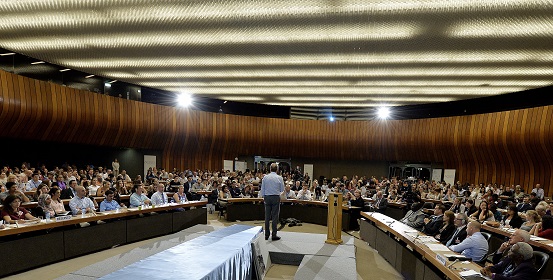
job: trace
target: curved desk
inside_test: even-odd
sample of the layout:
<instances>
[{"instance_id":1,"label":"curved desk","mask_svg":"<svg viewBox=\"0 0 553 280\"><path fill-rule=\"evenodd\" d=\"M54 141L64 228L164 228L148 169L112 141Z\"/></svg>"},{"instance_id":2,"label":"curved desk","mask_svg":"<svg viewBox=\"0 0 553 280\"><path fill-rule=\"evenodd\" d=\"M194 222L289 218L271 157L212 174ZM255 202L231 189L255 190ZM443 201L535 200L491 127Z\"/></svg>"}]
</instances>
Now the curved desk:
<instances>
[{"instance_id":1,"label":"curved desk","mask_svg":"<svg viewBox=\"0 0 553 280\"><path fill-rule=\"evenodd\" d=\"M0 251L10 252L9 258L2 258L2 268L0 272L0 277L43 265L110 248L119 245L168 234L179 231L197 224L207 224L207 216L206 201L196 201L183 204L175 204L143 209L131 208L119 211L100 212L96 214L88 214L84 217L77 215L68 220L56 222L54 218L47 222L43 221L37 224L23 224L19 226L11 225L7 229L0 229ZM102 220L107 223L81 228L75 227L80 223L97 221ZM186 211L168 211L183 207ZM153 212L157 214L145 215Z\"/></svg>"},{"instance_id":2,"label":"curved desk","mask_svg":"<svg viewBox=\"0 0 553 280\"><path fill-rule=\"evenodd\" d=\"M461 262L455 263L447 260L445 265L438 261L437 254L442 255L447 253L454 254L451 250L434 252L426 246L427 242L418 239L425 235L394 219L382 214L373 212L360 212L364 218L361 222L361 228L360 235L363 240L367 242L374 248L398 271L407 279L463 279L459 273L466 269L470 269L479 272L481 267L472 262L465 264ZM448 267L453 264L452 268Z\"/></svg>"},{"instance_id":3,"label":"curved desk","mask_svg":"<svg viewBox=\"0 0 553 280\"><path fill-rule=\"evenodd\" d=\"M294 218L304 222L327 226L328 202L296 200L281 200L281 204L279 218L281 219ZM230 198L219 200L227 202L226 216L225 217L227 221L248 220L264 220L264 207L262 198ZM342 206L343 215L342 216L342 230L346 231L357 227L357 221L353 217L361 211L361 208L352 206Z\"/></svg>"}]
</instances>

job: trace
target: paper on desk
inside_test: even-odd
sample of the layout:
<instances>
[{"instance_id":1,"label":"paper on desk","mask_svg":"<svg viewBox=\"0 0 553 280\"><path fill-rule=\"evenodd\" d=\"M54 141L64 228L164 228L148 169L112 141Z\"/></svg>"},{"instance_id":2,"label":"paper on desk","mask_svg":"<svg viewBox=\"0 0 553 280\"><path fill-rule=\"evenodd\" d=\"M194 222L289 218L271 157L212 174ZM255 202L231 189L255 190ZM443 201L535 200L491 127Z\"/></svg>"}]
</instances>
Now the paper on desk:
<instances>
[{"instance_id":1,"label":"paper on desk","mask_svg":"<svg viewBox=\"0 0 553 280\"><path fill-rule=\"evenodd\" d=\"M462 271L458 273L462 276L478 275L480 274L480 273L474 270L468 270L466 271Z\"/></svg>"},{"instance_id":2,"label":"paper on desk","mask_svg":"<svg viewBox=\"0 0 553 280\"><path fill-rule=\"evenodd\" d=\"M532 236L531 239L533 241L544 241L549 240L541 237Z\"/></svg>"},{"instance_id":3,"label":"paper on desk","mask_svg":"<svg viewBox=\"0 0 553 280\"><path fill-rule=\"evenodd\" d=\"M436 244L430 243L426 243L428 244L425 244L430 250L435 251L450 251L449 248L444 245L440 243Z\"/></svg>"}]
</instances>

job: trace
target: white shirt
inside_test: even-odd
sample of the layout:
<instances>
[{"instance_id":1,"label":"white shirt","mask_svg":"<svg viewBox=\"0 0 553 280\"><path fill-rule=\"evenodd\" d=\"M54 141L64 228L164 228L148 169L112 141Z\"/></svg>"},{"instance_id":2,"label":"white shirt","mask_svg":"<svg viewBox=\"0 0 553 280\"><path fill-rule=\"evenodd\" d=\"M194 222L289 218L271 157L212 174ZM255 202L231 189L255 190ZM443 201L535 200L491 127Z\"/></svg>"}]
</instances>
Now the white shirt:
<instances>
[{"instance_id":1,"label":"white shirt","mask_svg":"<svg viewBox=\"0 0 553 280\"><path fill-rule=\"evenodd\" d=\"M302 200L311 200L311 192L309 190L305 190L303 189L298 192L297 199Z\"/></svg>"},{"instance_id":2,"label":"white shirt","mask_svg":"<svg viewBox=\"0 0 553 280\"><path fill-rule=\"evenodd\" d=\"M168 202L168 197L166 193L162 192L157 192L153 194L151 198L151 203L154 205L160 205L167 204Z\"/></svg>"}]
</instances>

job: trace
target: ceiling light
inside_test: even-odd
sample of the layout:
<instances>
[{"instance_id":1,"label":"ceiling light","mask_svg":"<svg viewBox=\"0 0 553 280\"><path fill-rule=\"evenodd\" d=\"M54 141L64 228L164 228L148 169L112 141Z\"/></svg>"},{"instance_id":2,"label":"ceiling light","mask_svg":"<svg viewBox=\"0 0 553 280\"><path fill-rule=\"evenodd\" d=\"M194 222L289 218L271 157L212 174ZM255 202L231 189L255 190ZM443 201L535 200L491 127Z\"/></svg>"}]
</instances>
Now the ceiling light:
<instances>
[{"instance_id":1,"label":"ceiling light","mask_svg":"<svg viewBox=\"0 0 553 280\"><path fill-rule=\"evenodd\" d=\"M46 62L42 61L38 61L36 62L32 62L31 65L43 64Z\"/></svg>"},{"instance_id":2,"label":"ceiling light","mask_svg":"<svg viewBox=\"0 0 553 280\"><path fill-rule=\"evenodd\" d=\"M378 118L383 119L387 119L390 115L390 109L387 107L380 107L377 112Z\"/></svg>"},{"instance_id":3,"label":"ceiling light","mask_svg":"<svg viewBox=\"0 0 553 280\"><path fill-rule=\"evenodd\" d=\"M4 53L0 54L0 56L7 56L14 55L16 54L12 52L10 53Z\"/></svg>"},{"instance_id":4,"label":"ceiling light","mask_svg":"<svg viewBox=\"0 0 553 280\"><path fill-rule=\"evenodd\" d=\"M330 122L332 122L336 119L332 116L330 116L329 119Z\"/></svg>"},{"instance_id":5,"label":"ceiling light","mask_svg":"<svg viewBox=\"0 0 553 280\"><path fill-rule=\"evenodd\" d=\"M119 80L113 80L108 83L111 84L112 84L118 81Z\"/></svg>"},{"instance_id":6,"label":"ceiling light","mask_svg":"<svg viewBox=\"0 0 553 280\"><path fill-rule=\"evenodd\" d=\"M187 107L191 105L193 101L191 94L186 93L182 93L178 95L177 96L177 104L181 107Z\"/></svg>"},{"instance_id":7,"label":"ceiling light","mask_svg":"<svg viewBox=\"0 0 553 280\"><path fill-rule=\"evenodd\" d=\"M106 83L103 85L107 88L111 88L111 84L110 83Z\"/></svg>"},{"instance_id":8,"label":"ceiling light","mask_svg":"<svg viewBox=\"0 0 553 280\"><path fill-rule=\"evenodd\" d=\"M66 69L62 69L58 71L60 72L64 72L72 70L67 68Z\"/></svg>"},{"instance_id":9,"label":"ceiling light","mask_svg":"<svg viewBox=\"0 0 553 280\"><path fill-rule=\"evenodd\" d=\"M85 78L90 78L96 76L94 75L87 75L89 76L85 76Z\"/></svg>"}]
</instances>

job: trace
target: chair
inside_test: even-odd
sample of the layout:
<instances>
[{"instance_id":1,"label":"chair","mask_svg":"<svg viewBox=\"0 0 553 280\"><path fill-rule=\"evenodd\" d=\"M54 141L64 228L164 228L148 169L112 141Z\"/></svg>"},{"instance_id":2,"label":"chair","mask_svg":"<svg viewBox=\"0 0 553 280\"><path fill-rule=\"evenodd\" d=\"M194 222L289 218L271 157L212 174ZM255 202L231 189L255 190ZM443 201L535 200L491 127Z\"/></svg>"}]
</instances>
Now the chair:
<instances>
[{"instance_id":1,"label":"chair","mask_svg":"<svg viewBox=\"0 0 553 280\"><path fill-rule=\"evenodd\" d=\"M537 270L538 274L538 278L539 276L540 278L543 271L544 266L545 267L549 259L549 255L546 253L539 251L534 251L533 254L535 261L535 266Z\"/></svg>"},{"instance_id":2,"label":"chair","mask_svg":"<svg viewBox=\"0 0 553 280\"><path fill-rule=\"evenodd\" d=\"M491 234L486 232L481 232L481 234L485 237L486 241L490 242L489 241L491 237Z\"/></svg>"},{"instance_id":3,"label":"chair","mask_svg":"<svg viewBox=\"0 0 553 280\"><path fill-rule=\"evenodd\" d=\"M219 201L217 200L215 204L215 210L219 212L218 215L218 217L219 219L224 216L224 213L226 209L226 206L224 206L220 205Z\"/></svg>"}]
</instances>

